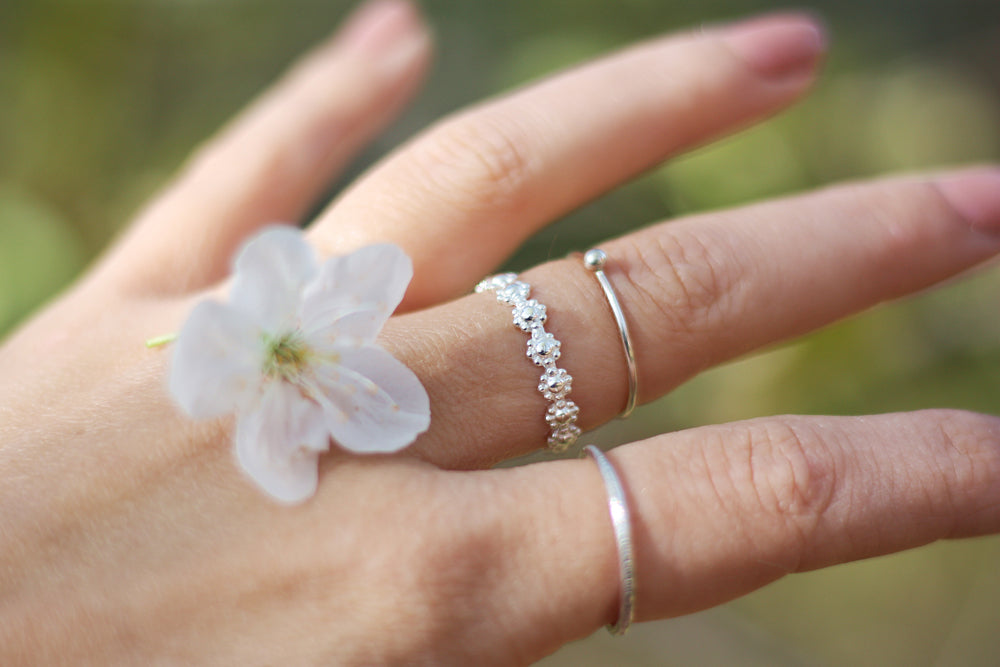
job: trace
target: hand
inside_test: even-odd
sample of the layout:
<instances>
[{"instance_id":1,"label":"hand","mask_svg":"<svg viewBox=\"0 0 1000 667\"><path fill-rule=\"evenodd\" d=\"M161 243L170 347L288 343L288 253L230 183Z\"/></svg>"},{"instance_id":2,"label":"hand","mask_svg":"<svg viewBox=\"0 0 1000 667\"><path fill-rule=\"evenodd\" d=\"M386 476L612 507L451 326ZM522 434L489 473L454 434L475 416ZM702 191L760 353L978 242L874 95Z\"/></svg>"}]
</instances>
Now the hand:
<instances>
[{"instance_id":1,"label":"hand","mask_svg":"<svg viewBox=\"0 0 1000 667\"><path fill-rule=\"evenodd\" d=\"M823 48L817 29L800 16L775 17L652 41L446 119L371 170L311 224L310 239L327 255L388 239L404 247L417 266L414 283L382 342L419 375L432 399L432 428L411 448L393 457L352 456L335 448L323 458L319 490L311 502L292 508L275 505L241 476L232 460L230 421L193 422L176 413L164 389L168 354L141 345L149 336L176 329L195 302L224 283L231 252L254 230L275 220L297 220L328 181L391 116L415 88L428 60L428 34L409 4L388 1L370 6L204 149L79 285L15 334L0 351L0 653L3 664L97 664L166 662L197 664L515 664L529 662L616 619L619 581L604 487L592 461L564 460L491 471L490 464L542 447L547 432L534 368L506 310L485 294L459 297L543 224L669 157L777 111L805 93ZM948 410L858 418L770 418L668 434L616 449L611 456L627 488L636 527L637 621L688 613L737 597L784 575L953 537L1000 531L1000 423L993 417ZM642 402L661 395L703 369L956 275L1000 252L1000 177L992 167L842 186L803 196L656 225L602 245L614 263L608 273L627 313L638 358ZM541 265L524 276L551 314L547 327L561 342L585 429L613 418L625 403L625 367L615 326L598 285L576 258Z\"/></svg>"}]
</instances>

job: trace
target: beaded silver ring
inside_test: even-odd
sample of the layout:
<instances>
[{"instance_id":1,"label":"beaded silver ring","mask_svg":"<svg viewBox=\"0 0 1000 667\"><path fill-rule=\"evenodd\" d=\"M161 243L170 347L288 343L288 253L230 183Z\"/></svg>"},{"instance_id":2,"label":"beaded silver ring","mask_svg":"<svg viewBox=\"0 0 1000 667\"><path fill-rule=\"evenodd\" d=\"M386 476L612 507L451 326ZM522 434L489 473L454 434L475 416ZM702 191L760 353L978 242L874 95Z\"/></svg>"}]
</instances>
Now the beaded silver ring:
<instances>
[{"instance_id":1,"label":"beaded silver ring","mask_svg":"<svg viewBox=\"0 0 1000 667\"><path fill-rule=\"evenodd\" d=\"M544 324L547 318L546 307L530 296L530 285L517 279L517 273L503 273L484 279L475 288L475 293L495 292L497 301L512 307L513 324L529 335L526 354L535 364L543 369L538 388L543 397L550 402L545 418L551 430L547 442L551 451L562 452L575 443L581 432L576 425L579 408L573 401L568 399L572 386L572 377L565 369L557 367L556 362L561 355L561 343L550 333L545 331Z\"/></svg>"}]
</instances>

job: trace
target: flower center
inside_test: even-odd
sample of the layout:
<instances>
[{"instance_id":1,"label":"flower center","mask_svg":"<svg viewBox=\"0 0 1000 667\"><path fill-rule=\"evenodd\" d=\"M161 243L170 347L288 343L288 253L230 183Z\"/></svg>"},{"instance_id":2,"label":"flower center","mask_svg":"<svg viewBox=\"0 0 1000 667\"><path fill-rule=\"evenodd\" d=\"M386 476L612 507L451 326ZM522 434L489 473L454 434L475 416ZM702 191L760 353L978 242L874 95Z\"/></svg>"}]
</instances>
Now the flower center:
<instances>
[{"instance_id":1,"label":"flower center","mask_svg":"<svg viewBox=\"0 0 1000 667\"><path fill-rule=\"evenodd\" d=\"M307 364L309 350L296 331L275 338L265 337L265 358L263 371L267 376L290 380L299 375Z\"/></svg>"}]
</instances>

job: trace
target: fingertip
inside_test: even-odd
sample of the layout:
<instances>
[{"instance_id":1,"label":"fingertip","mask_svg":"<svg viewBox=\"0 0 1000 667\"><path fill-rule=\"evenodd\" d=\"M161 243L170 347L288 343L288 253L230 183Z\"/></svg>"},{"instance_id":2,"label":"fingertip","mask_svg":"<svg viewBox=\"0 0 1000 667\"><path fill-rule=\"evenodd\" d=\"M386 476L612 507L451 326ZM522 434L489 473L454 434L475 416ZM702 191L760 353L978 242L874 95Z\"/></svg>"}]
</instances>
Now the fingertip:
<instances>
[{"instance_id":1,"label":"fingertip","mask_svg":"<svg viewBox=\"0 0 1000 667\"><path fill-rule=\"evenodd\" d=\"M993 232L1000 231L1000 166L981 166L966 169L940 177L936 181L939 190L953 209L975 229L986 230Z\"/></svg>"},{"instance_id":2,"label":"fingertip","mask_svg":"<svg viewBox=\"0 0 1000 667\"><path fill-rule=\"evenodd\" d=\"M348 19L335 38L335 43L341 47L367 57L379 59L389 56L398 59L399 55L392 55L402 51L413 51L413 43L428 42L429 30L416 5L409 0L369 0L360 5Z\"/></svg>"},{"instance_id":3,"label":"fingertip","mask_svg":"<svg viewBox=\"0 0 1000 667\"><path fill-rule=\"evenodd\" d=\"M721 40L752 69L764 77L774 79L791 79L811 75L816 69L827 49L827 32L819 18L806 12L788 12L767 15L732 24L722 29Z\"/></svg>"}]
</instances>

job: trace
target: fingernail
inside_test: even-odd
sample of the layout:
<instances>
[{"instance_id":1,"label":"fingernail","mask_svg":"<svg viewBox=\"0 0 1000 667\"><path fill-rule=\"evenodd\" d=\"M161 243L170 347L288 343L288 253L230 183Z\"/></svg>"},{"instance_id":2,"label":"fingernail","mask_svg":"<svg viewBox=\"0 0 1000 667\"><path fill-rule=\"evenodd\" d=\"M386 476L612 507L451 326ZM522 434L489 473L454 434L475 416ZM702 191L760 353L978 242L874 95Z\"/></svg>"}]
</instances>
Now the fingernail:
<instances>
[{"instance_id":1,"label":"fingernail","mask_svg":"<svg viewBox=\"0 0 1000 667\"><path fill-rule=\"evenodd\" d=\"M993 231L1000 230L1000 167L977 167L939 178L938 183L939 189L954 209L969 222L973 228Z\"/></svg>"},{"instance_id":2,"label":"fingernail","mask_svg":"<svg viewBox=\"0 0 1000 667\"><path fill-rule=\"evenodd\" d=\"M341 33L340 42L344 47L371 56L381 57L392 51L401 42L409 40L418 24L417 12L410 1L404 0L370 0L360 6L347 21Z\"/></svg>"},{"instance_id":3,"label":"fingernail","mask_svg":"<svg viewBox=\"0 0 1000 667\"><path fill-rule=\"evenodd\" d=\"M812 72L826 48L826 34L816 20L803 15L776 15L753 19L730 26L723 31L722 38L726 44L752 68L762 75L771 78L787 78Z\"/></svg>"}]
</instances>

